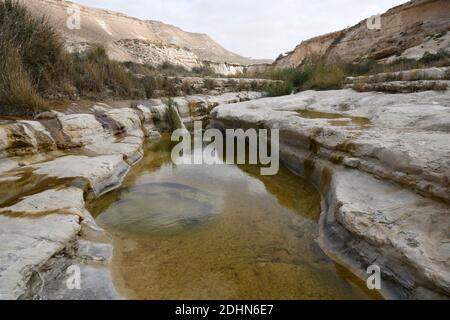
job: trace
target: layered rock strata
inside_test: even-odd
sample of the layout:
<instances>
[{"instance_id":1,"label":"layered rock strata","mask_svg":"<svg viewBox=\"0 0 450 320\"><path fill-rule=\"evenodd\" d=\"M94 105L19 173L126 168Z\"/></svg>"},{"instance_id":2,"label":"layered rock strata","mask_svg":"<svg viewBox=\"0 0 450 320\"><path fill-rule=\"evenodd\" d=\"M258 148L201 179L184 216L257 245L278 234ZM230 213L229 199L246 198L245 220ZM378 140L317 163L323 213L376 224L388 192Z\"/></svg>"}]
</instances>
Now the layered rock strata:
<instances>
[{"instance_id":1,"label":"layered rock strata","mask_svg":"<svg viewBox=\"0 0 450 320\"><path fill-rule=\"evenodd\" d=\"M350 90L321 92L310 91L280 98L270 98L218 107L212 112L213 124L219 128L264 128L280 130L281 160L294 171L305 176L318 187L323 196L323 211L320 224L320 244L326 252L351 269L363 279L367 278L366 269L372 265L378 265L382 272L383 293L389 298L417 299L424 298L450 298L450 164L450 95L446 92L439 93L431 92L391 95L379 93L360 93Z\"/></svg>"},{"instance_id":2,"label":"layered rock strata","mask_svg":"<svg viewBox=\"0 0 450 320\"><path fill-rule=\"evenodd\" d=\"M112 244L105 232L98 227L86 207L86 200L94 199L120 186L131 167L143 157L143 145L146 137L157 140L161 133L172 129L167 105L160 100L134 101L131 107L113 108L105 104L98 104L81 113L67 114L56 112L48 112L40 115L33 121L13 121L5 120L0 122L0 246L0 299L122 299L113 286L108 266L112 256ZM261 97L260 93L242 92L216 96L198 96L177 98L175 106L186 122L192 121L191 114L206 112L223 103L232 103ZM82 280L80 290L72 288L71 278L76 272L80 272Z\"/></svg>"}]
</instances>

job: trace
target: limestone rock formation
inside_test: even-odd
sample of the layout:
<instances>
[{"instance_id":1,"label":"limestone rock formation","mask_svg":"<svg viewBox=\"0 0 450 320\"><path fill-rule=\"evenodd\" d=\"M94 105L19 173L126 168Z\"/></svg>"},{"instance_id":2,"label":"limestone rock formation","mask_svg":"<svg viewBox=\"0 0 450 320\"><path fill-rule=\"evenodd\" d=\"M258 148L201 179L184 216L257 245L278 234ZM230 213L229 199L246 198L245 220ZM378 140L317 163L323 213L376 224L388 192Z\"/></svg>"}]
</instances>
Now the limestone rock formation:
<instances>
[{"instance_id":1,"label":"limestone rock formation","mask_svg":"<svg viewBox=\"0 0 450 320\"><path fill-rule=\"evenodd\" d=\"M321 245L324 250L363 278L368 267L374 264L380 266L383 273L383 287L386 297L404 298L408 299L450 297L450 184L450 144L450 95L446 92L438 93L429 91L411 94L360 93L350 90L320 92L308 91L294 95L220 106L212 111L213 123L217 128L258 128L279 129L281 160L293 170L305 176L318 187L324 197L324 211L321 218Z\"/></svg>"},{"instance_id":2,"label":"limestone rock formation","mask_svg":"<svg viewBox=\"0 0 450 320\"><path fill-rule=\"evenodd\" d=\"M68 48L73 51L81 51L93 43L101 43L107 48L110 58L120 61L131 61L159 65L166 62L183 66L189 69L209 64L216 72L227 75L242 71L243 66L261 62L231 52L222 47L206 34L202 34L186 32L175 26L166 24L158 21L141 20L116 12L79 5L65 0L20 0L34 12L43 14L49 18L63 34ZM79 8L81 12L80 29L66 27L68 19L73 12L70 8Z\"/></svg>"},{"instance_id":3,"label":"limestone rock formation","mask_svg":"<svg viewBox=\"0 0 450 320\"><path fill-rule=\"evenodd\" d=\"M122 299L113 286L108 264L112 256L112 244L102 229L98 227L86 207L85 201L94 199L120 186L131 167L142 158L145 136L156 140L161 132L171 129L168 113L168 106L160 100L134 101L131 106L112 107L102 103L74 114L47 112L38 116L36 120L20 121L0 120L0 182L2 186L0 193L0 299ZM178 97L174 106L183 117L177 120L189 123L200 113L208 114L209 110L223 103L233 103L262 97L260 92L241 92L214 96ZM80 290L67 290L68 269L72 266L80 267L83 282Z\"/></svg>"}]
</instances>

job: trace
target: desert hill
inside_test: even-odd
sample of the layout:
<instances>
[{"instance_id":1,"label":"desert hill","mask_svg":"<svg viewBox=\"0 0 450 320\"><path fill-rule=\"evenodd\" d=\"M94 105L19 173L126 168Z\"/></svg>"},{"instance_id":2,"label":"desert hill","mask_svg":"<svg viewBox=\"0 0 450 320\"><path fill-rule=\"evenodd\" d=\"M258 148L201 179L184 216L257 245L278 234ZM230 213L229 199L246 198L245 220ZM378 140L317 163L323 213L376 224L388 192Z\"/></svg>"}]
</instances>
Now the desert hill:
<instances>
[{"instance_id":1,"label":"desert hill","mask_svg":"<svg viewBox=\"0 0 450 320\"><path fill-rule=\"evenodd\" d=\"M232 73L243 70L242 66L263 62L243 57L224 48L207 35L203 34L187 32L175 26L156 21L142 20L125 15L121 13L79 5L69 1L61 0L20 0L27 6L37 13L43 13L54 23L63 34L69 49L78 51L88 44L95 43L101 43L106 47L111 58L120 61L132 61L156 65L168 62L188 68L200 67L206 63L222 73ZM68 29L67 20L70 14L70 8L79 7L81 12L80 18L81 24L81 29Z\"/></svg>"}]
</instances>

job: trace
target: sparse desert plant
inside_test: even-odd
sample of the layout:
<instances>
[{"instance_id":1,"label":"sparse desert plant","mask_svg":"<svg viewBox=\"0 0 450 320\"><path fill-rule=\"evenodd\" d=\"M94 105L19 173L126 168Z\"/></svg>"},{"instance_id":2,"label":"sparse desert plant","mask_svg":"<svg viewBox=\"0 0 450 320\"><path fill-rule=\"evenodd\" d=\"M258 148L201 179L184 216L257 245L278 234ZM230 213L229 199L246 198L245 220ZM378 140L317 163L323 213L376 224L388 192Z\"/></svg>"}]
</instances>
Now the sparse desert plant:
<instances>
[{"instance_id":1,"label":"sparse desert plant","mask_svg":"<svg viewBox=\"0 0 450 320\"><path fill-rule=\"evenodd\" d=\"M304 67L306 73L309 74L310 78L305 84L302 88L305 89L326 90L341 89L344 84L346 75L342 66L339 62L330 61L326 61L323 59L314 59L306 63Z\"/></svg>"},{"instance_id":2,"label":"sparse desert plant","mask_svg":"<svg viewBox=\"0 0 450 320\"><path fill-rule=\"evenodd\" d=\"M144 90L146 98L148 98L149 99L154 97L155 96L155 92L158 88L158 83L156 78L152 76L148 75L149 76L145 76L140 79L139 80Z\"/></svg>"},{"instance_id":3,"label":"sparse desert plant","mask_svg":"<svg viewBox=\"0 0 450 320\"><path fill-rule=\"evenodd\" d=\"M181 86L181 91L182 91L184 95L190 95L192 94L194 90L192 85L188 80L184 80Z\"/></svg>"},{"instance_id":4,"label":"sparse desert plant","mask_svg":"<svg viewBox=\"0 0 450 320\"><path fill-rule=\"evenodd\" d=\"M217 86L217 85L214 79L209 78L205 78L207 79L204 79L204 88L206 88L208 90L214 90Z\"/></svg>"},{"instance_id":5,"label":"sparse desert plant","mask_svg":"<svg viewBox=\"0 0 450 320\"><path fill-rule=\"evenodd\" d=\"M115 96L126 98L144 98L147 90L138 78L128 71L125 66L117 62L110 60L104 47L100 46L94 46L85 53L81 54L75 54L73 58L73 63L71 69L70 77L81 94L85 96L92 96L104 94L108 91Z\"/></svg>"},{"instance_id":6,"label":"sparse desert plant","mask_svg":"<svg viewBox=\"0 0 450 320\"><path fill-rule=\"evenodd\" d=\"M0 55L3 57L0 61L0 114L7 115L29 115L31 116L38 112L43 110L47 107L47 103L39 94L32 84L31 80L22 63L20 54L16 48L7 46L4 42L0 46Z\"/></svg>"},{"instance_id":7,"label":"sparse desert plant","mask_svg":"<svg viewBox=\"0 0 450 320\"><path fill-rule=\"evenodd\" d=\"M180 65L176 65L168 61L164 61L158 68L159 71L163 74L167 76L186 76L190 74L190 73L187 69Z\"/></svg>"},{"instance_id":8,"label":"sparse desert plant","mask_svg":"<svg viewBox=\"0 0 450 320\"><path fill-rule=\"evenodd\" d=\"M180 80L178 78L174 79L170 79L166 77L163 77L161 83L161 88L165 93L167 97L174 97L178 95L179 93L179 91L176 85L174 84Z\"/></svg>"},{"instance_id":9,"label":"sparse desert plant","mask_svg":"<svg viewBox=\"0 0 450 320\"><path fill-rule=\"evenodd\" d=\"M448 84L446 83L439 82L435 82L433 85L432 83L431 90L436 91L445 91L449 89Z\"/></svg>"},{"instance_id":10,"label":"sparse desert plant","mask_svg":"<svg viewBox=\"0 0 450 320\"><path fill-rule=\"evenodd\" d=\"M268 85L265 90L267 98L268 97L274 97L288 95L292 94L293 90L293 85L289 82L279 82Z\"/></svg>"},{"instance_id":11,"label":"sparse desert plant","mask_svg":"<svg viewBox=\"0 0 450 320\"><path fill-rule=\"evenodd\" d=\"M250 90L255 91L257 91L259 88L258 82L255 80L253 81L251 81L250 86Z\"/></svg>"},{"instance_id":12,"label":"sparse desert plant","mask_svg":"<svg viewBox=\"0 0 450 320\"><path fill-rule=\"evenodd\" d=\"M243 80L240 80L238 84L237 91L249 91L250 89L250 85L247 81Z\"/></svg>"},{"instance_id":13,"label":"sparse desert plant","mask_svg":"<svg viewBox=\"0 0 450 320\"><path fill-rule=\"evenodd\" d=\"M212 68L211 68L207 66L202 66L200 67L194 67L191 72L193 75L198 76L203 76L201 77L210 76L215 76L215 73Z\"/></svg>"},{"instance_id":14,"label":"sparse desert plant","mask_svg":"<svg viewBox=\"0 0 450 320\"><path fill-rule=\"evenodd\" d=\"M445 77L446 80L450 80L450 70L449 68L446 72Z\"/></svg>"},{"instance_id":15,"label":"sparse desert plant","mask_svg":"<svg viewBox=\"0 0 450 320\"><path fill-rule=\"evenodd\" d=\"M23 5L16 1L8 0L0 1L0 42L8 44L16 48L20 57L22 63L30 78L30 80L37 90L46 90L64 77L67 64L70 58L64 49L63 42L57 32L45 17L39 17L31 14Z\"/></svg>"},{"instance_id":16,"label":"sparse desert plant","mask_svg":"<svg viewBox=\"0 0 450 320\"><path fill-rule=\"evenodd\" d=\"M63 48L62 42L58 35L45 18L38 18L30 14L23 5L15 1L8 0L0 2L0 49L1 53L0 74L0 104L4 113L10 113L26 115L31 115L47 105L40 93L57 87L64 75L69 58Z\"/></svg>"},{"instance_id":17,"label":"sparse desert plant","mask_svg":"<svg viewBox=\"0 0 450 320\"><path fill-rule=\"evenodd\" d=\"M233 90L237 90L238 84L238 82L234 79L230 79L228 80L227 81L226 86L233 89Z\"/></svg>"}]
</instances>

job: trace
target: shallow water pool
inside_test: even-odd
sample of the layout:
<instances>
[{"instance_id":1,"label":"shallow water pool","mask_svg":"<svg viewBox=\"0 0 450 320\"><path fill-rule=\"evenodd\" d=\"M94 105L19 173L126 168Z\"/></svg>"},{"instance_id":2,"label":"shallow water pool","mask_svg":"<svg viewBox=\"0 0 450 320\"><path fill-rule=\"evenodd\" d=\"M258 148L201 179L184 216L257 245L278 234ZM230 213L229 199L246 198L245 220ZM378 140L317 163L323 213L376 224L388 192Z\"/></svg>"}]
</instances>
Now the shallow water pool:
<instances>
[{"instance_id":1,"label":"shallow water pool","mask_svg":"<svg viewBox=\"0 0 450 320\"><path fill-rule=\"evenodd\" d=\"M171 141L166 137L159 142L147 145L145 158L132 171L121 188L97 200L91 209L96 215L97 222L109 232L114 239L115 251L112 265L114 281L118 289L125 297L135 299L367 299L378 298L366 289L364 283L336 264L324 254L317 243L320 196L316 189L301 178L282 167L278 175L271 177L259 175L259 168L254 166L206 165L173 165L170 159Z\"/></svg>"}]
</instances>

